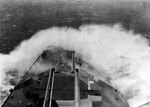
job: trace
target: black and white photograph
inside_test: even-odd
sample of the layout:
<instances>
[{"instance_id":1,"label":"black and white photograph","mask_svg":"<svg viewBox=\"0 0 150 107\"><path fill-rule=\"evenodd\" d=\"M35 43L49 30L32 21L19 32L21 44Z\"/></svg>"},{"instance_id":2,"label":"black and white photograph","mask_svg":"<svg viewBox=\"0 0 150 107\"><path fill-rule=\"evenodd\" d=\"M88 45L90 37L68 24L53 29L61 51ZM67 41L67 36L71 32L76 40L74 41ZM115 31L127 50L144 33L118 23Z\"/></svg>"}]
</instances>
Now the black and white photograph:
<instances>
[{"instance_id":1,"label":"black and white photograph","mask_svg":"<svg viewBox=\"0 0 150 107\"><path fill-rule=\"evenodd\" d=\"M0 0L0 106L3 107L150 107L150 0Z\"/></svg>"}]
</instances>

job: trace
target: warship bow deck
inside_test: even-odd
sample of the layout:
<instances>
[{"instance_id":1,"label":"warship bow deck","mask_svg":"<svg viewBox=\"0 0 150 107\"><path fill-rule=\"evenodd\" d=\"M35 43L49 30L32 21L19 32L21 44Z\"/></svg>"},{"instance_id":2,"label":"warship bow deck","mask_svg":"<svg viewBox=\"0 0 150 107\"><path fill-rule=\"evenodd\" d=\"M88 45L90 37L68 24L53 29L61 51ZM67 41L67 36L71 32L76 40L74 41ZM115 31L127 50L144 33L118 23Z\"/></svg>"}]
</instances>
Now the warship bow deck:
<instances>
[{"instance_id":1,"label":"warship bow deck","mask_svg":"<svg viewBox=\"0 0 150 107\"><path fill-rule=\"evenodd\" d=\"M121 95L116 89L102 81L95 81L93 76L79 69L76 69L75 65L75 61L74 54L73 55L73 60L72 69L65 69L68 68L58 64L60 66L56 68L49 69L33 77L28 77L29 73L29 72L24 75L25 79L21 80L14 88L9 96L3 104L2 107L129 107L128 103L122 98L121 99ZM63 71L66 70L65 72Z\"/></svg>"}]
</instances>

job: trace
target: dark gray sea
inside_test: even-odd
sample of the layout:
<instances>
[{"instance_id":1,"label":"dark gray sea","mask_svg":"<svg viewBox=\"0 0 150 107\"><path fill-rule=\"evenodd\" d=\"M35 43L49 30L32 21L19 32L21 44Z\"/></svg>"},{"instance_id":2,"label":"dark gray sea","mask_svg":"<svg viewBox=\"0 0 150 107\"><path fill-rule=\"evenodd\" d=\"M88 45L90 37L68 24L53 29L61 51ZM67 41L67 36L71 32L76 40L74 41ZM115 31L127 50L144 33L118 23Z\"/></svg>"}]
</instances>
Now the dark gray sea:
<instances>
[{"instance_id":1,"label":"dark gray sea","mask_svg":"<svg viewBox=\"0 0 150 107\"><path fill-rule=\"evenodd\" d=\"M130 29L134 31L136 33L140 33L148 37L149 39L150 27L150 2L144 1L130 1L130 0L126 2L120 1L109 1L111 2L105 1L105 2L94 0L96 2L92 2L84 0L75 0L77 1L63 0L58 2L58 0L50 0L48 3L48 0L43 1L43 2L39 0L1 0L0 3L0 53L10 53L16 46L20 44L20 42L31 37L33 35L38 31L44 29L49 28L53 26L64 26L73 27L78 29L79 26L83 24L100 24L113 25L117 23L118 23L122 24L124 28L128 30Z\"/></svg>"}]
</instances>

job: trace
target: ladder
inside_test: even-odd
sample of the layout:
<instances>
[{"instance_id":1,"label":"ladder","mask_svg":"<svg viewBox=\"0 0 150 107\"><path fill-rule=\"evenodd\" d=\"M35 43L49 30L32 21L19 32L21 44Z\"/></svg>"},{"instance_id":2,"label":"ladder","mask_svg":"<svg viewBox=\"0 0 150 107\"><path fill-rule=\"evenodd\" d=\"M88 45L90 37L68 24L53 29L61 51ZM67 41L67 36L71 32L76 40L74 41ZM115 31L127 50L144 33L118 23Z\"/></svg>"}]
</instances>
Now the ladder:
<instances>
[{"instance_id":1,"label":"ladder","mask_svg":"<svg viewBox=\"0 0 150 107\"><path fill-rule=\"evenodd\" d=\"M51 107L52 101L53 88L54 80L55 69L53 67L50 72L50 69L49 71L49 75L47 85L45 96L44 100L43 107Z\"/></svg>"}]
</instances>

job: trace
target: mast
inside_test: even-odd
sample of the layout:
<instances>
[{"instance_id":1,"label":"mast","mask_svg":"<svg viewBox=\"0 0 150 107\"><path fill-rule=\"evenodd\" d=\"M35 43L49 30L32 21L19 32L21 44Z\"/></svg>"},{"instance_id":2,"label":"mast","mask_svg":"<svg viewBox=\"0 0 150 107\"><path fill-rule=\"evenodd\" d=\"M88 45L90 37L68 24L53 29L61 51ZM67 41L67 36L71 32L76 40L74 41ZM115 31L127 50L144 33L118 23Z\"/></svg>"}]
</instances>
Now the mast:
<instances>
[{"instance_id":1,"label":"mast","mask_svg":"<svg viewBox=\"0 0 150 107\"><path fill-rule=\"evenodd\" d=\"M73 65L74 79L74 107L79 107L80 97L80 91L79 88L80 90L79 85L79 80L78 73L78 69L76 69L75 64L75 51L72 52L72 59L73 63L72 67Z\"/></svg>"}]
</instances>

